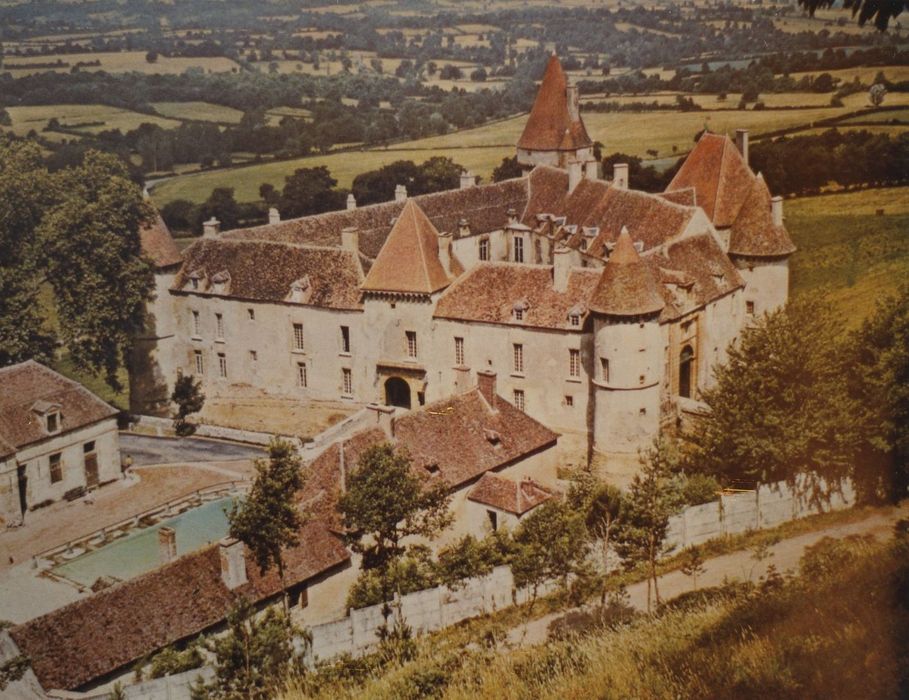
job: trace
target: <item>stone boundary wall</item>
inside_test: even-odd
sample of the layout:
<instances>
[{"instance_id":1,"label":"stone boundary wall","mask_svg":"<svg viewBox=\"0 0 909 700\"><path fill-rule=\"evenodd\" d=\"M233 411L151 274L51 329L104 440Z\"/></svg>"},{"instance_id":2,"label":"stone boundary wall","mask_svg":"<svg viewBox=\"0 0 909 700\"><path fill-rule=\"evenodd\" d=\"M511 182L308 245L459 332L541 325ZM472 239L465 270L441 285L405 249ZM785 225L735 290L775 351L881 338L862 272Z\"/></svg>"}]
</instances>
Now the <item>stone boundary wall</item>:
<instances>
[{"instance_id":1,"label":"stone boundary wall","mask_svg":"<svg viewBox=\"0 0 909 700\"><path fill-rule=\"evenodd\" d=\"M122 686L124 697L128 700L191 700L191 686L201 677L206 683L214 677L214 670L210 667L204 666L200 668L160 678ZM51 691L47 693L47 697L56 700L110 700L112 690L108 689L83 692Z\"/></svg>"},{"instance_id":2,"label":"stone boundary wall","mask_svg":"<svg viewBox=\"0 0 909 700\"><path fill-rule=\"evenodd\" d=\"M199 424L193 437L210 438L266 446L277 436L291 443L300 451L304 443L297 437L276 435L271 433L249 431L207 424ZM173 423L171 419L136 414L133 418L133 424L139 427L152 430L159 436L173 437Z\"/></svg>"}]
</instances>

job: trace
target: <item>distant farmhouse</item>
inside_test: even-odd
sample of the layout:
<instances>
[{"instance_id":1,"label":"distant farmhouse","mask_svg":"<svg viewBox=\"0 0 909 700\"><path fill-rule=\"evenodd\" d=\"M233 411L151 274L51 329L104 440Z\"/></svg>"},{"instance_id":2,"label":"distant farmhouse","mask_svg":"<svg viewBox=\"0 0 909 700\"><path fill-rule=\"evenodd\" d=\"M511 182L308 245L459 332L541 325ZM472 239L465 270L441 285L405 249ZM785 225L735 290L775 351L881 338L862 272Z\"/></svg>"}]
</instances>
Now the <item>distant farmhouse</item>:
<instances>
[{"instance_id":1,"label":"distant farmhouse","mask_svg":"<svg viewBox=\"0 0 909 700\"><path fill-rule=\"evenodd\" d=\"M402 186L387 203L339 211L221 233L215 220L181 258L162 225L146 235L159 268L149 330L139 345L131 381L134 413L163 413L170 385L180 372L200 377L207 395L228 397L245 388L305 402L344 402L358 408L372 402L412 408L464 392L477 384L478 371L496 373L500 392L519 409L562 435L565 447L630 454L645 446L711 383L711 369L754 316L781 306L788 296L788 259L795 249L783 224L782 202L748 166L748 133L738 131L736 140L705 132L664 194L635 192L626 166L617 165L611 181L599 179L590 140L578 109L578 96L553 55L516 151L526 176L480 187L466 174L461 189L408 198Z\"/></svg>"},{"instance_id":2,"label":"distant farmhouse","mask_svg":"<svg viewBox=\"0 0 909 700\"><path fill-rule=\"evenodd\" d=\"M80 496L87 490L121 478L120 458L116 416L119 412L80 385L33 361L28 361L0 369L0 524L18 524L30 509L66 498Z\"/></svg>"}]
</instances>

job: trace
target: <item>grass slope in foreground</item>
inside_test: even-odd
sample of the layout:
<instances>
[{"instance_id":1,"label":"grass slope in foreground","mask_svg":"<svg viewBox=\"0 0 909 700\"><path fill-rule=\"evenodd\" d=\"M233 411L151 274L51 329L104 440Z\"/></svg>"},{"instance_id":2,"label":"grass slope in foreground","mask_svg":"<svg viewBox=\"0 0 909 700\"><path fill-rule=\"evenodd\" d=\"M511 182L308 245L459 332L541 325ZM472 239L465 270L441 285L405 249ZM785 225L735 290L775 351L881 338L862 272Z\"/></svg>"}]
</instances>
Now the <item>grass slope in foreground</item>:
<instances>
[{"instance_id":1,"label":"grass slope in foreground","mask_svg":"<svg viewBox=\"0 0 909 700\"><path fill-rule=\"evenodd\" d=\"M786 224L798 249L791 261L791 292L793 296L825 293L845 316L848 324L854 328L873 312L877 301L898 289L909 277L909 187L894 187L793 199L785 202Z\"/></svg>"}]
</instances>

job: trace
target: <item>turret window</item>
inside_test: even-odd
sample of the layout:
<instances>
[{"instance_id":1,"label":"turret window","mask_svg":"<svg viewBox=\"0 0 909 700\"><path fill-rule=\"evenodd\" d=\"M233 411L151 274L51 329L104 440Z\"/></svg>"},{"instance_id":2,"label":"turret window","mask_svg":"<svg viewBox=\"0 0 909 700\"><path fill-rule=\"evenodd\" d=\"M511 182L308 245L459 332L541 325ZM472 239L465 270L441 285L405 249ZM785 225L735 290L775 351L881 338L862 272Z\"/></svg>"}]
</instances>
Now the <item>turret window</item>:
<instances>
[{"instance_id":1,"label":"turret window","mask_svg":"<svg viewBox=\"0 0 909 700\"><path fill-rule=\"evenodd\" d=\"M609 360L606 358L601 358L600 362L601 364L601 377L602 381L608 383L610 378L610 373Z\"/></svg>"},{"instance_id":2,"label":"turret window","mask_svg":"<svg viewBox=\"0 0 909 700\"><path fill-rule=\"evenodd\" d=\"M407 354L408 358L416 359L418 350L417 345L417 335L415 331L406 331Z\"/></svg>"},{"instance_id":3,"label":"turret window","mask_svg":"<svg viewBox=\"0 0 909 700\"><path fill-rule=\"evenodd\" d=\"M680 354L679 367L679 396L690 399L692 391L692 380L694 353L691 345L686 345L682 350Z\"/></svg>"},{"instance_id":4,"label":"turret window","mask_svg":"<svg viewBox=\"0 0 909 700\"><path fill-rule=\"evenodd\" d=\"M754 315L755 313L755 302L753 301L746 301L746 313L749 315Z\"/></svg>"}]
</instances>

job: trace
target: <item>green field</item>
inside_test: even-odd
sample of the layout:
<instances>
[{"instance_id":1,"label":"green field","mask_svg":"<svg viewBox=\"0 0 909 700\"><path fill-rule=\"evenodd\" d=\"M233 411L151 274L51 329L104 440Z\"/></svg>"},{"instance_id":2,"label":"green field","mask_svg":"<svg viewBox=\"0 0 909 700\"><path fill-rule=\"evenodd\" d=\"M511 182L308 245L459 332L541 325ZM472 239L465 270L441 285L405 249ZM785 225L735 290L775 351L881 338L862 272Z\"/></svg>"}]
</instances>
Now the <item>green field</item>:
<instances>
[{"instance_id":1,"label":"green field","mask_svg":"<svg viewBox=\"0 0 909 700\"><path fill-rule=\"evenodd\" d=\"M229 107L203 102L156 102L151 104L157 112L163 116L175 119L181 119L222 123L238 124L243 116L241 111Z\"/></svg>"},{"instance_id":2,"label":"green field","mask_svg":"<svg viewBox=\"0 0 909 700\"><path fill-rule=\"evenodd\" d=\"M799 249L791 260L791 289L793 296L828 292L831 301L846 315L848 325L854 327L873 311L877 300L895 291L909 279L909 187L877 189L788 200L785 204L786 225Z\"/></svg>"},{"instance_id":3,"label":"green field","mask_svg":"<svg viewBox=\"0 0 909 700\"><path fill-rule=\"evenodd\" d=\"M85 71L104 71L113 73L128 72L138 72L146 74L181 74L191 68L197 68L207 72L239 72L239 65L227 57L171 57L161 56L153 63L147 62L145 51L124 51L105 53L98 52L67 54L53 54L36 57L9 57L4 66L4 70L10 72L14 78L42 72L69 72L71 66L75 66L78 62L89 62L100 61L100 66L87 66L79 69ZM16 68L17 64L51 63L58 59L70 65L57 68Z\"/></svg>"},{"instance_id":4,"label":"green field","mask_svg":"<svg viewBox=\"0 0 909 700\"><path fill-rule=\"evenodd\" d=\"M18 135L24 135L33 129L40 133L51 118L57 118L62 127L73 127L84 133L97 133L104 130L119 129L124 132L137 128L142 123L156 124L164 128L174 128L180 125L178 121L103 105L67 105L20 106L6 108L12 120L12 131ZM79 127L80 124L92 124L92 126Z\"/></svg>"}]
</instances>

